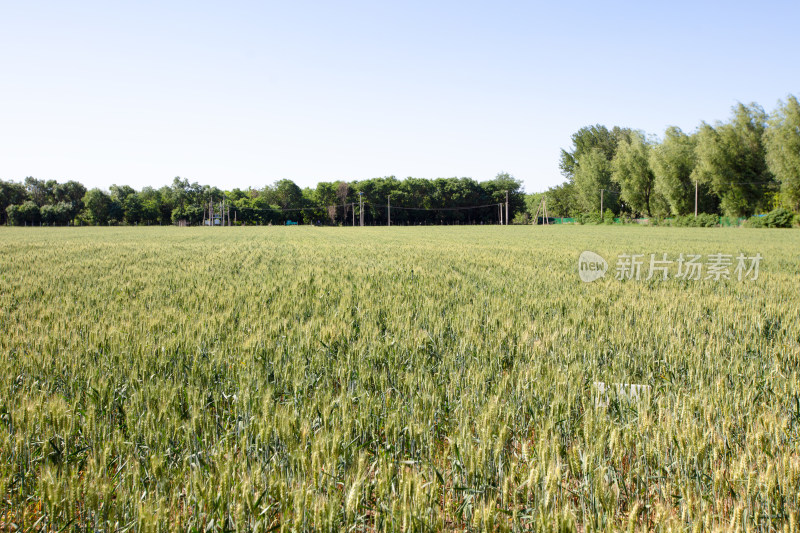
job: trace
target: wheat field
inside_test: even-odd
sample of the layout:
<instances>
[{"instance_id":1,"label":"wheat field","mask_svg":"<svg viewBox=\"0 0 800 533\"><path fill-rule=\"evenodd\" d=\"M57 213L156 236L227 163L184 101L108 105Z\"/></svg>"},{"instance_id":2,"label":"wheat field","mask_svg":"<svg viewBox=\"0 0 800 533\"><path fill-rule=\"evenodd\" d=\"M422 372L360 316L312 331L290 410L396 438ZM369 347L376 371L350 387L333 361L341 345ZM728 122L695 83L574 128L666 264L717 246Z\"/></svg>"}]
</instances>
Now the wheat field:
<instances>
[{"instance_id":1,"label":"wheat field","mask_svg":"<svg viewBox=\"0 0 800 533\"><path fill-rule=\"evenodd\" d=\"M477 531L722 530L797 531L800 504L800 231L722 228L477 226L473 227L316 228L312 227L150 228L0 228L0 531ZM614 264L619 254L763 255L758 279L614 279ZM578 278L578 257L584 249L598 253L610 263L608 275L592 284ZM643 384L637 397L626 396L611 384Z\"/></svg>"}]
</instances>

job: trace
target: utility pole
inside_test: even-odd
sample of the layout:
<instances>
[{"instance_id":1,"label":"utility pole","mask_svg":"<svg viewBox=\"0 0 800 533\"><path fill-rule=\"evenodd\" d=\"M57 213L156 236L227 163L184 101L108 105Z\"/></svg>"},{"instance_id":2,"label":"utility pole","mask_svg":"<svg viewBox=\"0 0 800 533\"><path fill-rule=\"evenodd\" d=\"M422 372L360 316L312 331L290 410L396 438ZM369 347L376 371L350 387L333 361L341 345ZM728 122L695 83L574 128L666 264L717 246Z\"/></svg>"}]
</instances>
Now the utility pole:
<instances>
[{"instance_id":1,"label":"utility pole","mask_svg":"<svg viewBox=\"0 0 800 533\"><path fill-rule=\"evenodd\" d=\"M542 199L544 222L547 225L549 225L549 214L547 210L546 201L546 197L543 197Z\"/></svg>"},{"instance_id":2,"label":"utility pole","mask_svg":"<svg viewBox=\"0 0 800 533\"><path fill-rule=\"evenodd\" d=\"M390 195L388 195L387 198L388 203L387 216L387 225L390 226L391 226L391 218L390 214L391 212L391 208Z\"/></svg>"},{"instance_id":3,"label":"utility pole","mask_svg":"<svg viewBox=\"0 0 800 533\"><path fill-rule=\"evenodd\" d=\"M350 204L352 211L352 224L354 228L355 226L355 218L354 207L354 203L352 203Z\"/></svg>"},{"instance_id":4,"label":"utility pole","mask_svg":"<svg viewBox=\"0 0 800 533\"><path fill-rule=\"evenodd\" d=\"M695 186L696 184L695 197L695 209L694 213L695 219L698 215L698 192L699 188L698 181L696 181Z\"/></svg>"},{"instance_id":5,"label":"utility pole","mask_svg":"<svg viewBox=\"0 0 800 533\"><path fill-rule=\"evenodd\" d=\"M360 218L360 225L362 228L364 224L363 207L363 192L359 192L359 203L360 215L359 220Z\"/></svg>"},{"instance_id":6,"label":"utility pole","mask_svg":"<svg viewBox=\"0 0 800 533\"><path fill-rule=\"evenodd\" d=\"M509 217L509 193L507 189L505 192L506 193L505 212L505 224L508 225Z\"/></svg>"},{"instance_id":7,"label":"utility pole","mask_svg":"<svg viewBox=\"0 0 800 533\"><path fill-rule=\"evenodd\" d=\"M601 219L603 216L603 207L604 193L604 189L601 189L601 198L600 209L600 213Z\"/></svg>"}]
</instances>

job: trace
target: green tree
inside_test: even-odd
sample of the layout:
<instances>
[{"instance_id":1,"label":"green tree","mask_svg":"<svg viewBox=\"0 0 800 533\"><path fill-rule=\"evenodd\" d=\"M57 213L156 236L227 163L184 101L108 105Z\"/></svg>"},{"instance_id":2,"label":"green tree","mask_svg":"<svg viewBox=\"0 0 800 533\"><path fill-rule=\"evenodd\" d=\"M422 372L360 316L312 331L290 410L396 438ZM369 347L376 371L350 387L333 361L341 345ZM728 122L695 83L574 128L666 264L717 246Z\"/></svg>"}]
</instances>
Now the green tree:
<instances>
[{"instance_id":1,"label":"green tree","mask_svg":"<svg viewBox=\"0 0 800 533\"><path fill-rule=\"evenodd\" d=\"M40 207L34 202L29 199L21 204L8 206L6 210L9 221L14 225L20 226L23 225L36 225L40 223L41 217Z\"/></svg>"},{"instance_id":2,"label":"green tree","mask_svg":"<svg viewBox=\"0 0 800 533\"><path fill-rule=\"evenodd\" d=\"M53 190L54 198L55 202L65 202L71 204L76 213L83 209L83 198L86 193L86 188L78 182L74 181L68 181L64 183L56 185Z\"/></svg>"},{"instance_id":3,"label":"green tree","mask_svg":"<svg viewBox=\"0 0 800 533\"><path fill-rule=\"evenodd\" d=\"M488 196L489 202L497 202L503 205L508 197L509 209L509 223L517 213L522 212L526 209L524 194L524 190L522 182L506 172L502 172L497 174L493 180L482 182L479 185ZM505 219L505 209L503 206L503 216Z\"/></svg>"},{"instance_id":4,"label":"green tree","mask_svg":"<svg viewBox=\"0 0 800 533\"><path fill-rule=\"evenodd\" d=\"M619 144L614 158L612 162L612 178L620 187L620 197L635 213L642 213L650 216L653 212L652 206L655 202L654 181L654 175L649 163L650 153L652 146L645 138L642 132L632 132L630 139L623 139Z\"/></svg>"},{"instance_id":5,"label":"green tree","mask_svg":"<svg viewBox=\"0 0 800 533\"><path fill-rule=\"evenodd\" d=\"M569 151L562 149L559 164L562 174L570 180L574 177L579 162L584 155L596 150L600 151L609 162L613 159L620 141L630 138L631 130L627 128L614 127L610 130L602 125L585 126L571 136L572 144L572 149Z\"/></svg>"},{"instance_id":6,"label":"green tree","mask_svg":"<svg viewBox=\"0 0 800 533\"><path fill-rule=\"evenodd\" d=\"M82 199L91 222L96 225L104 225L108 223L110 218L110 212L112 205L112 201L111 197L100 189L95 188L88 191Z\"/></svg>"},{"instance_id":7,"label":"green tree","mask_svg":"<svg viewBox=\"0 0 800 533\"><path fill-rule=\"evenodd\" d=\"M696 152L697 156L697 164L692 174L692 180L709 184L713 192L719 197L722 210L727 216L748 216L764 207L765 193L775 183L767 165L763 137L766 126L766 115L761 107L756 104L746 106L740 103L734 108L731 122L713 126L703 123L699 129Z\"/></svg>"},{"instance_id":8,"label":"green tree","mask_svg":"<svg viewBox=\"0 0 800 533\"><path fill-rule=\"evenodd\" d=\"M584 212L600 211L601 204L601 189L604 190L603 199L603 209L609 208L616 213L618 209L618 198L619 190L616 184L612 183L612 166L605 153L599 148L593 148L588 152L582 155L575 168L573 181L575 188L580 209Z\"/></svg>"},{"instance_id":9,"label":"green tree","mask_svg":"<svg viewBox=\"0 0 800 533\"><path fill-rule=\"evenodd\" d=\"M59 184L54 180L50 180L46 181L37 179L32 177L27 177L25 180L25 186L29 199L35 203L40 207L47 204L51 204L55 202L54 189Z\"/></svg>"},{"instance_id":10,"label":"green tree","mask_svg":"<svg viewBox=\"0 0 800 533\"><path fill-rule=\"evenodd\" d=\"M694 211L694 205L695 185L692 179L692 173L696 164L696 137L685 134L679 128L672 126L666 129L664 140L652 148L650 155L650 163L655 179L655 190L667 200L672 214L677 215L685 215Z\"/></svg>"},{"instance_id":11,"label":"green tree","mask_svg":"<svg viewBox=\"0 0 800 533\"><path fill-rule=\"evenodd\" d=\"M121 203L121 205L125 222L132 225L138 224L142 222L144 214L144 204L139 194L130 194Z\"/></svg>"},{"instance_id":12,"label":"green tree","mask_svg":"<svg viewBox=\"0 0 800 533\"><path fill-rule=\"evenodd\" d=\"M7 210L9 206L22 204L27 197L27 193L23 184L12 182L0 181L0 223L5 224L9 221L7 214Z\"/></svg>"},{"instance_id":13,"label":"green tree","mask_svg":"<svg viewBox=\"0 0 800 533\"><path fill-rule=\"evenodd\" d=\"M575 185L574 182L568 181L556 186L550 188L545 192L547 210L549 215L553 217L574 217L579 215L581 211Z\"/></svg>"},{"instance_id":14,"label":"green tree","mask_svg":"<svg viewBox=\"0 0 800 533\"><path fill-rule=\"evenodd\" d=\"M75 217L74 209L71 203L65 202L60 202L56 204L49 204L45 205L40 208L41 222L47 225L66 225Z\"/></svg>"},{"instance_id":15,"label":"green tree","mask_svg":"<svg viewBox=\"0 0 800 533\"><path fill-rule=\"evenodd\" d=\"M342 210L337 208L337 184L332 182L319 182L314 191L314 203L324 210L326 220L331 224L337 223L337 213Z\"/></svg>"},{"instance_id":16,"label":"green tree","mask_svg":"<svg viewBox=\"0 0 800 533\"><path fill-rule=\"evenodd\" d=\"M271 203L283 209L287 209L304 207L304 199L302 191L292 180L287 179L283 179L276 182L271 189Z\"/></svg>"},{"instance_id":17,"label":"green tree","mask_svg":"<svg viewBox=\"0 0 800 533\"><path fill-rule=\"evenodd\" d=\"M795 96L790 95L786 103L780 102L770 118L768 127L765 133L766 159L769 169L780 184L781 199L784 204L796 211L800 211L800 104Z\"/></svg>"}]
</instances>

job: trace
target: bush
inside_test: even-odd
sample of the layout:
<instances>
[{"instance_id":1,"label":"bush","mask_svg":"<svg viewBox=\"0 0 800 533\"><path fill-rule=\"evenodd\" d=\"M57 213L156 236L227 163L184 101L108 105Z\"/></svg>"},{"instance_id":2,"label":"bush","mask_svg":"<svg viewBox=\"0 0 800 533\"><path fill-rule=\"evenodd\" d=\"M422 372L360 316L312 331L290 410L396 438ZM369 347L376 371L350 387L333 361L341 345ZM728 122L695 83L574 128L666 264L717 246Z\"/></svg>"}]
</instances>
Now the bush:
<instances>
[{"instance_id":1,"label":"bush","mask_svg":"<svg viewBox=\"0 0 800 533\"><path fill-rule=\"evenodd\" d=\"M752 228L788 228L792 226L794 218L794 216L792 212L784 208L777 208L764 215L751 217L746 221L745 226Z\"/></svg>"},{"instance_id":2,"label":"bush","mask_svg":"<svg viewBox=\"0 0 800 533\"><path fill-rule=\"evenodd\" d=\"M516 214L512 220L512 224L517 225L527 225L531 223L530 215L526 212L521 212Z\"/></svg>"},{"instance_id":3,"label":"bush","mask_svg":"<svg viewBox=\"0 0 800 533\"><path fill-rule=\"evenodd\" d=\"M782 228L788 228L792 226L794 216L792 212L784 208L778 208L771 211L766 218L766 223L767 227Z\"/></svg>"},{"instance_id":4,"label":"bush","mask_svg":"<svg viewBox=\"0 0 800 533\"><path fill-rule=\"evenodd\" d=\"M706 213L702 213L697 216L691 215L678 216L673 219L672 225L680 227L716 227L719 223L719 218L715 215Z\"/></svg>"},{"instance_id":5,"label":"bush","mask_svg":"<svg viewBox=\"0 0 800 533\"><path fill-rule=\"evenodd\" d=\"M612 210L610 209L606 209L603 215L603 223L609 225L614 224L615 220L614 219L614 214Z\"/></svg>"},{"instance_id":6,"label":"bush","mask_svg":"<svg viewBox=\"0 0 800 533\"><path fill-rule=\"evenodd\" d=\"M600 213L596 211L589 213L582 213L578 215L574 220L580 224L600 224L601 220Z\"/></svg>"},{"instance_id":7,"label":"bush","mask_svg":"<svg viewBox=\"0 0 800 533\"><path fill-rule=\"evenodd\" d=\"M38 205L31 201L27 201L20 205L14 205L8 206L6 210L8 218L12 225L22 226L23 225L38 225L40 222L41 213Z\"/></svg>"},{"instance_id":8,"label":"bush","mask_svg":"<svg viewBox=\"0 0 800 533\"><path fill-rule=\"evenodd\" d=\"M693 225L693 218L687 215L682 216L677 216L672 219L671 225L679 227L687 227Z\"/></svg>"},{"instance_id":9,"label":"bush","mask_svg":"<svg viewBox=\"0 0 800 533\"><path fill-rule=\"evenodd\" d=\"M700 214L695 218L697 227L715 227L719 224L719 220L717 216L712 214L704 213Z\"/></svg>"}]
</instances>

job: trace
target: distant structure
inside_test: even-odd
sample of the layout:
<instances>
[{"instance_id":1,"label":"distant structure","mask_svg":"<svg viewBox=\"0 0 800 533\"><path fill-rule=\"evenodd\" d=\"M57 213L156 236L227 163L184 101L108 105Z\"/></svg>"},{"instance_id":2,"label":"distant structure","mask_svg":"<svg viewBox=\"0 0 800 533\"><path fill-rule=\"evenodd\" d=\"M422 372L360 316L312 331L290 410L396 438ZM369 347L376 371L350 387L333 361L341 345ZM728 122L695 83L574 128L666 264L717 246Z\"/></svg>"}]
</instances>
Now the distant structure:
<instances>
[{"instance_id":1,"label":"distant structure","mask_svg":"<svg viewBox=\"0 0 800 533\"><path fill-rule=\"evenodd\" d=\"M230 215L230 206L224 201L216 203L210 200L204 211L204 216L203 225L212 226L232 226Z\"/></svg>"}]
</instances>

